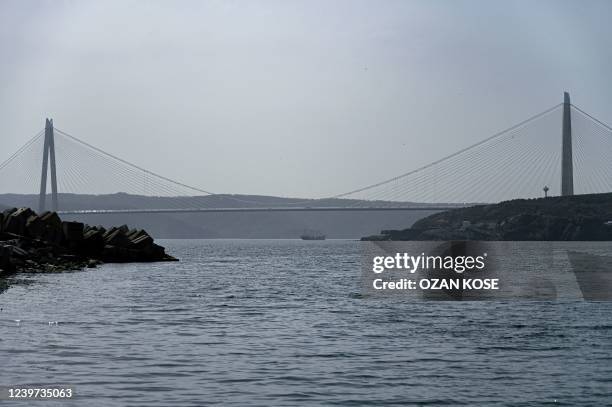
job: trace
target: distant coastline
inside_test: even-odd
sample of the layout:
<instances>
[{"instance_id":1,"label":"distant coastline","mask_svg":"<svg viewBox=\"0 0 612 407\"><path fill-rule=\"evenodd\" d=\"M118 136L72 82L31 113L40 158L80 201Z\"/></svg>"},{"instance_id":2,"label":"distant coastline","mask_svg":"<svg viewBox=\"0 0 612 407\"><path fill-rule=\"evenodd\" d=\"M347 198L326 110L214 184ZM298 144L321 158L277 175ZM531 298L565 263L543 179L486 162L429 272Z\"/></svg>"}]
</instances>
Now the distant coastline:
<instances>
[{"instance_id":1,"label":"distant coastline","mask_svg":"<svg viewBox=\"0 0 612 407\"><path fill-rule=\"evenodd\" d=\"M123 224L136 225L144 229L157 239L226 239L230 238L253 239L294 239L299 237L305 229L323 230L329 239L358 239L363 236L375 233L383 228L400 227L408 227L421 218L437 211L431 211L383 211L371 212L366 216L359 212L335 212L251 213L242 214L226 213L187 213L177 214L157 213L78 215L62 215L62 219L109 227ZM288 198L254 195L218 195L203 197L188 197L184 196L168 197L145 196L123 193L94 195L59 193L60 209L67 210L90 209L159 208L192 207L195 201L198 206L210 208L223 207L259 207L292 206L298 204L302 206L371 206L371 202L347 199L335 200L305 200L301 198ZM0 194L0 211L13 206L34 208L38 206L39 194ZM396 206L398 202L376 201L377 205Z\"/></svg>"},{"instance_id":2,"label":"distant coastline","mask_svg":"<svg viewBox=\"0 0 612 407\"><path fill-rule=\"evenodd\" d=\"M431 215L417 221L410 228L399 230L383 230L380 234L364 237L363 241L409 241L452 240L513 241L612 241L612 193L606 193L532 199L520 199L502 202L498 204L482 205L451 210Z\"/></svg>"}]
</instances>

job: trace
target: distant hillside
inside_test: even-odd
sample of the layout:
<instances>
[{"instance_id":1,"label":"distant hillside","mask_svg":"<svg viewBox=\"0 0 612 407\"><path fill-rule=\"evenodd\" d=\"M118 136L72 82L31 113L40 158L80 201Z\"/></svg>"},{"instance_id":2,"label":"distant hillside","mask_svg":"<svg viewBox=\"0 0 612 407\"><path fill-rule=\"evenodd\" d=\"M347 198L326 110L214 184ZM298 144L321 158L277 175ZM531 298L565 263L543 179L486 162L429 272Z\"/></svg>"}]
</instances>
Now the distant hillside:
<instances>
[{"instance_id":1,"label":"distant hillside","mask_svg":"<svg viewBox=\"0 0 612 407\"><path fill-rule=\"evenodd\" d=\"M383 212L327 212L249 213L195 213L173 214L123 214L101 215L63 215L62 218L78 220L89 224L108 226L122 224L144 228L157 238L298 238L305 229L320 230L330 238L359 238L364 235L375 233L382 228L408 227L420 218L435 212L381 211ZM105 195L92 195L60 194L58 198L62 209L67 210L89 209L172 208L195 206L216 208L278 206L297 204L301 206L334 206L338 205L357 206L362 202L354 200L309 200L268 196L234 195L219 195L204 197L150 197L120 193ZM38 195L0 194L0 206L11 207L38 207ZM377 206L398 205L390 202L376 202Z\"/></svg>"},{"instance_id":2,"label":"distant hillside","mask_svg":"<svg viewBox=\"0 0 612 407\"><path fill-rule=\"evenodd\" d=\"M612 225L607 222L612 221L612 193L600 194L580 195L546 198L513 200L491 205L481 205L433 214L417 221L409 228L401 230L385 230L381 234L368 237L362 240L478 240L541 241L591 241L612 240Z\"/></svg>"}]
</instances>

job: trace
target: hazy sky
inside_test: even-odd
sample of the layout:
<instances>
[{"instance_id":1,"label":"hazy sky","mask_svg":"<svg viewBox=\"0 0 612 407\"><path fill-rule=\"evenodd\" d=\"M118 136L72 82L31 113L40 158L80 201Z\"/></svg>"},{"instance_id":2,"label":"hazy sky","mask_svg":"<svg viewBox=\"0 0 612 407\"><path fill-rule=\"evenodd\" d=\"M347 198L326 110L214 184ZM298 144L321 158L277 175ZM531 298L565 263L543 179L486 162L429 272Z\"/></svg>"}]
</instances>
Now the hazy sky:
<instances>
[{"instance_id":1,"label":"hazy sky","mask_svg":"<svg viewBox=\"0 0 612 407\"><path fill-rule=\"evenodd\" d=\"M0 162L44 126L44 117L52 117L57 127L146 168L214 192L320 197L340 193L402 173L459 149L562 101L562 91L570 90L573 102L608 123L612 122L612 2L606 1L285 1L0 1L0 118L2 125Z\"/></svg>"}]
</instances>

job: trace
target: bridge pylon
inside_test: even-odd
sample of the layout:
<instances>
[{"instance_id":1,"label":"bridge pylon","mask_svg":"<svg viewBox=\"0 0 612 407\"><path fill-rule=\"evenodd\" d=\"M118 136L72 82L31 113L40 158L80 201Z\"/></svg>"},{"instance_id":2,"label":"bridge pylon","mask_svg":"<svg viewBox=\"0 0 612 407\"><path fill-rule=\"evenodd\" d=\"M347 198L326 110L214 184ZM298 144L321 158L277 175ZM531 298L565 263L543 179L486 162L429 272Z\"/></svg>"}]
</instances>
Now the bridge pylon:
<instances>
[{"instance_id":1,"label":"bridge pylon","mask_svg":"<svg viewBox=\"0 0 612 407\"><path fill-rule=\"evenodd\" d=\"M42 167L39 201L39 214L46 210L46 199L47 177L49 165L50 163L51 177L52 211L57 211L58 207L57 184L56 169L55 148L54 141L53 120L46 118L45 132Z\"/></svg>"},{"instance_id":2,"label":"bridge pylon","mask_svg":"<svg viewBox=\"0 0 612 407\"><path fill-rule=\"evenodd\" d=\"M568 196L574 194L573 173L572 136L571 115L571 109L570 96L568 92L564 92L563 114L562 123L562 146L561 179L561 196Z\"/></svg>"}]
</instances>

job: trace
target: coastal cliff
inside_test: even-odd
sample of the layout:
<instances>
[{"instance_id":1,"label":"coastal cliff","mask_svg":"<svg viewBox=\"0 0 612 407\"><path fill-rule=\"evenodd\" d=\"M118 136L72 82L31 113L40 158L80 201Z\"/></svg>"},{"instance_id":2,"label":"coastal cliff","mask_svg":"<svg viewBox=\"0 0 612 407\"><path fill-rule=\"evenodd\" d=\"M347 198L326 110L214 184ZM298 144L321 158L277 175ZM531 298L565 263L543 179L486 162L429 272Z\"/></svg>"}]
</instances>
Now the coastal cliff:
<instances>
[{"instance_id":1,"label":"coastal cliff","mask_svg":"<svg viewBox=\"0 0 612 407\"><path fill-rule=\"evenodd\" d=\"M451 210L426 217L418 221L411 228L400 230L386 230L377 235L362 238L362 240L410 240L414 241L443 240L524 241L605 241L612 240L612 193L607 193L533 199L520 199L502 202L498 204L482 205Z\"/></svg>"},{"instance_id":2,"label":"coastal cliff","mask_svg":"<svg viewBox=\"0 0 612 407\"><path fill-rule=\"evenodd\" d=\"M154 243L153 239L146 231L139 229L130 229L125 225L107 229L100 226L91 226L78 222L64 221L54 212L46 212L39 214L28 208L12 208L0 213L0 277L17 272L51 272L81 269L85 267L94 267L101 263L173 261L177 260L166 253L164 248Z\"/></svg>"}]
</instances>

